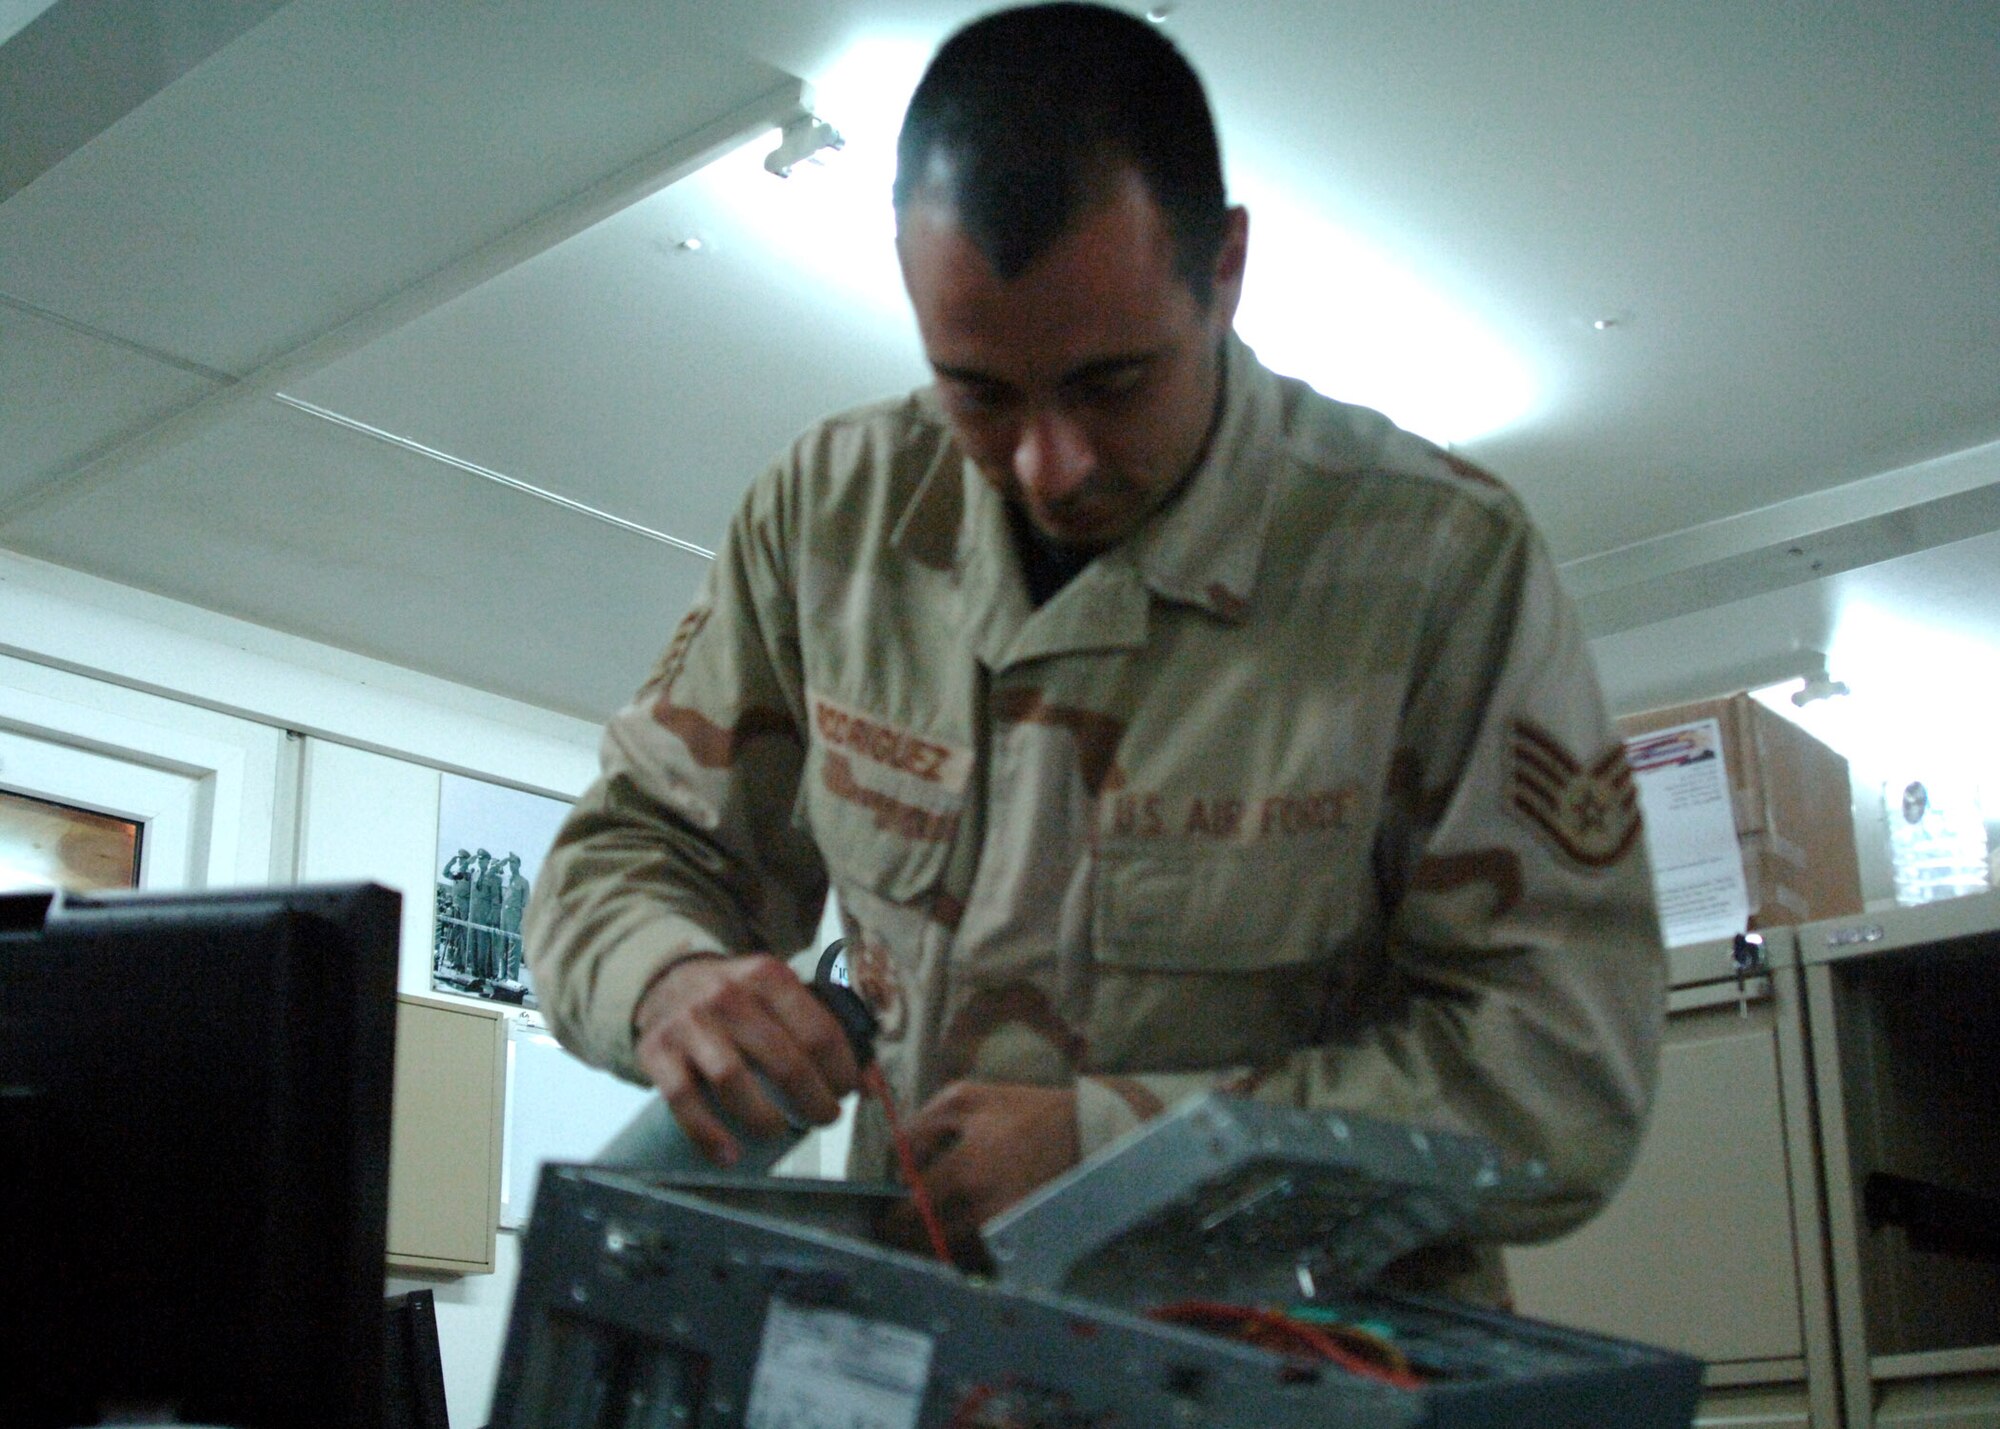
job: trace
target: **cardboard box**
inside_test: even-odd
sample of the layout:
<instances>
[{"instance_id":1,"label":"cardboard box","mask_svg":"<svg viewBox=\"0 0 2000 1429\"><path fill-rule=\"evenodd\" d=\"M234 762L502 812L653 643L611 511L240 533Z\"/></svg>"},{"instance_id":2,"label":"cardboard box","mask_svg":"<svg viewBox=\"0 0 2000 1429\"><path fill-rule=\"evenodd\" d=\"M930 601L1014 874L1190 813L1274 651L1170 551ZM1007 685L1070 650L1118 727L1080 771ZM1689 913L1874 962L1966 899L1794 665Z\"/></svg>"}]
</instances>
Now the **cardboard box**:
<instances>
[{"instance_id":1,"label":"cardboard box","mask_svg":"<svg viewBox=\"0 0 2000 1429\"><path fill-rule=\"evenodd\" d=\"M1736 831L1749 897L1751 929L1860 914L1864 908L1854 831L1848 766L1844 756L1741 692L1731 696L1632 714L1616 722L1626 739L1708 719L1718 721Z\"/></svg>"}]
</instances>

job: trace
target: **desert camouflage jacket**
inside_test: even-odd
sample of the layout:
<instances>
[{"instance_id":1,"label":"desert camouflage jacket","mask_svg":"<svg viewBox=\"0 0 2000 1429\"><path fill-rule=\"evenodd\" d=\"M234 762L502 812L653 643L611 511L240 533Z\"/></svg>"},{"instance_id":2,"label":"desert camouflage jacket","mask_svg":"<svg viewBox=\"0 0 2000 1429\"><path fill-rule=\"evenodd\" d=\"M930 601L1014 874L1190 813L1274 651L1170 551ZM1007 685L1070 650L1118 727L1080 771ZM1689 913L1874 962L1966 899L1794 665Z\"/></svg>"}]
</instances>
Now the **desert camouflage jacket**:
<instances>
[{"instance_id":1,"label":"desert camouflage jacket","mask_svg":"<svg viewBox=\"0 0 2000 1429\"><path fill-rule=\"evenodd\" d=\"M1346 1108L1482 1134L1551 1168L1550 1196L1486 1229L1496 1239L1553 1235L1591 1212L1622 1176L1642 1131L1655 1070L1665 980L1633 791L1574 615L1516 497L1491 478L1386 422L1272 374L1231 339L1223 414L1206 458L1175 501L1037 609L1026 598L1002 503L954 447L930 393L859 410L812 428L749 492L706 584L646 686L607 728L602 775L570 819L535 889L528 934L537 987L559 1036L590 1060L634 1076L630 1015L660 970L695 951L799 950L812 935L830 879L846 923L855 984L881 1017L883 1065L910 1106L956 1077L1078 1084L1080 1141L1088 1153L1174 1100L1221 1082L1293 1104ZM879 1129L863 1121L856 1175L881 1170Z\"/></svg>"}]
</instances>

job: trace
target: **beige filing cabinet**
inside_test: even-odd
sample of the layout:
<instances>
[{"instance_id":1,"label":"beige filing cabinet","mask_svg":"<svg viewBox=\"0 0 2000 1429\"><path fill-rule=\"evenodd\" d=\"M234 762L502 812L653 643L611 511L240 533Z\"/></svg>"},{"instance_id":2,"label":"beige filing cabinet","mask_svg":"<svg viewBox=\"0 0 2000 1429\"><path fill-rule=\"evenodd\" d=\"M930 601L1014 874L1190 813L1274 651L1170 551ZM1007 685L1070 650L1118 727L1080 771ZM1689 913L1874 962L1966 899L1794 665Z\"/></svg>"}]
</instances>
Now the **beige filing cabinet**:
<instances>
[{"instance_id":1,"label":"beige filing cabinet","mask_svg":"<svg viewBox=\"0 0 2000 1429\"><path fill-rule=\"evenodd\" d=\"M1845 1406L1849 1428L2000 1429L2000 895L1989 894L1807 925L1799 930L1826 1166L1831 1255Z\"/></svg>"},{"instance_id":2,"label":"beige filing cabinet","mask_svg":"<svg viewBox=\"0 0 2000 1429\"><path fill-rule=\"evenodd\" d=\"M490 1273L494 1268L501 1171L506 1022L498 1010L436 998L402 995L398 1001L387 1259L393 1268L463 1274Z\"/></svg>"},{"instance_id":3,"label":"beige filing cabinet","mask_svg":"<svg viewBox=\"0 0 2000 1429\"><path fill-rule=\"evenodd\" d=\"M1832 1428L1838 1424L1838 1391L1824 1263L1820 1190L1812 1144L1808 1063L1793 930L1776 927L1765 932L1765 971L1738 984L1730 939L1670 949L1669 1015L1654 1117L1631 1177L1604 1213L1577 1233L1551 1245L1509 1251L1508 1262L1518 1306L1524 1314L1682 1350L1705 1360L1707 1390L1698 1424Z\"/></svg>"}]
</instances>

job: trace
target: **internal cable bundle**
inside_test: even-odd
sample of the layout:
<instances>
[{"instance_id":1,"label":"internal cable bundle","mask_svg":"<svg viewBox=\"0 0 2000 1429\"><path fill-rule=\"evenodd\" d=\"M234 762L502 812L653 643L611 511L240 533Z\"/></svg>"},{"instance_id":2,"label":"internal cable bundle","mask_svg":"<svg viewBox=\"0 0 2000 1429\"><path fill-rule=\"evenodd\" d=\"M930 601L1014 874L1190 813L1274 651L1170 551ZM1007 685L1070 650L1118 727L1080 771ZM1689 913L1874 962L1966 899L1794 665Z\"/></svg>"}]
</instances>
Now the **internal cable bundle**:
<instances>
[{"instance_id":1,"label":"internal cable bundle","mask_svg":"<svg viewBox=\"0 0 2000 1429\"><path fill-rule=\"evenodd\" d=\"M1302 1306L1289 1310L1202 1300L1188 1300L1160 1306L1148 1312L1148 1318L1189 1327L1247 1343L1276 1353L1332 1363L1350 1373L1399 1388L1418 1389L1425 1383L1405 1354L1383 1335L1336 1318L1316 1307Z\"/></svg>"}]
</instances>

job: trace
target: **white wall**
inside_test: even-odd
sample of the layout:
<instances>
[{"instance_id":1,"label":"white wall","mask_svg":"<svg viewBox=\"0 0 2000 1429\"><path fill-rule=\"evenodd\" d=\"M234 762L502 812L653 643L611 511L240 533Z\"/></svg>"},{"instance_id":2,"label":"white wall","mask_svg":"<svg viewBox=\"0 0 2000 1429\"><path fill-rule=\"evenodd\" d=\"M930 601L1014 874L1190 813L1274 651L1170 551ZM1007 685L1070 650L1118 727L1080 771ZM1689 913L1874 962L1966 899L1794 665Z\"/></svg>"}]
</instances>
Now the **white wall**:
<instances>
[{"instance_id":1,"label":"white wall","mask_svg":"<svg viewBox=\"0 0 2000 1429\"><path fill-rule=\"evenodd\" d=\"M303 739L297 875L302 882L370 880L403 892L398 991L429 995L435 907L430 891L435 881L440 775L435 768L319 738Z\"/></svg>"},{"instance_id":2,"label":"white wall","mask_svg":"<svg viewBox=\"0 0 2000 1429\"><path fill-rule=\"evenodd\" d=\"M159 694L181 703L567 799L579 792L595 771L596 726L571 716L548 711L0 550L0 654L93 677L116 686Z\"/></svg>"},{"instance_id":3,"label":"white wall","mask_svg":"<svg viewBox=\"0 0 2000 1429\"><path fill-rule=\"evenodd\" d=\"M595 772L596 726L0 551L0 784L148 820L175 856L148 881L160 887L373 879L405 894L399 990L433 995L429 980L440 769L566 798L577 795ZM388 1281L389 1293L429 1284L434 1289L451 1422L463 1429L485 1424L519 1267L516 1238L502 1232L493 1276ZM80 796L78 778L99 780Z\"/></svg>"},{"instance_id":4,"label":"white wall","mask_svg":"<svg viewBox=\"0 0 2000 1429\"><path fill-rule=\"evenodd\" d=\"M142 887L172 888L265 882L290 866L289 809L282 794L293 755L283 730L183 705L153 694L0 654L0 782L12 790L140 822L148 830L141 843ZM8 613L0 603L0 630Z\"/></svg>"}]
</instances>

